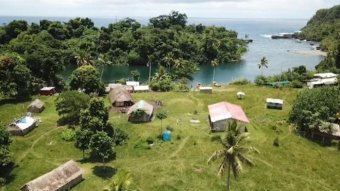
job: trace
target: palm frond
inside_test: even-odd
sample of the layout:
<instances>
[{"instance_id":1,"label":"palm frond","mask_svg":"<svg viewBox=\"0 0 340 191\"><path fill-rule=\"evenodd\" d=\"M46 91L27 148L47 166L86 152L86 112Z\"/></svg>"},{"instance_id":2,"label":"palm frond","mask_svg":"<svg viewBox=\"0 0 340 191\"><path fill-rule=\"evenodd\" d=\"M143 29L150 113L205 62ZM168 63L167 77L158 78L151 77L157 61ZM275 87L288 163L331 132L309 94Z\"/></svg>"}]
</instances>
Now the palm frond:
<instances>
[{"instance_id":1,"label":"palm frond","mask_svg":"<svg viewBox=\"0 0 340 191\"><path fill-rule=\"evenodd\" d=\"M207 161L208 164L211 162L216 160L222 157L224 154L225 153L224 150L219 150L217 151L216 151L211 155Z\"/></svg>"},{"instance_id":2,"label":"palm frond","mask_svg":"<svg viewBox=\"0 0 340 191\"><path fill-rule=\"evenodd\" d=\"M255 163L247 156L243 154L239 153L238 154L237 156L238 158L241 162L250 166L255 166Z\"/></svg>"}]
</instances>

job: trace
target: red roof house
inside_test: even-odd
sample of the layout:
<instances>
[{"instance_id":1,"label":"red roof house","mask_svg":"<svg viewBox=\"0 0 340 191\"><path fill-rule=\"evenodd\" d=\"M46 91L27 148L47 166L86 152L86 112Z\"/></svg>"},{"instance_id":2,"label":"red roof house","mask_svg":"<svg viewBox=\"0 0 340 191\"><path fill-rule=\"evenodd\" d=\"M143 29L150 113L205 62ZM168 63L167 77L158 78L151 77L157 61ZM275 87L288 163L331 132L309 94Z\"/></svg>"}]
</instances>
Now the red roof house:
<instances>
[{"instance_id":1,"label":"red roof house","mask_svg":"<svg viewBox=\"0 0 340 191\"><path fill-rule=\"evenodd\" d=\"M237 105L226 102L218 102L220 103L213 104L208 106L209 114L209 119L212 131L225 131L227 123L230 121L236 120L238 122L245 123L249 123L249 121L246 115L241 107Z\"/></svg>"}]
</instances>

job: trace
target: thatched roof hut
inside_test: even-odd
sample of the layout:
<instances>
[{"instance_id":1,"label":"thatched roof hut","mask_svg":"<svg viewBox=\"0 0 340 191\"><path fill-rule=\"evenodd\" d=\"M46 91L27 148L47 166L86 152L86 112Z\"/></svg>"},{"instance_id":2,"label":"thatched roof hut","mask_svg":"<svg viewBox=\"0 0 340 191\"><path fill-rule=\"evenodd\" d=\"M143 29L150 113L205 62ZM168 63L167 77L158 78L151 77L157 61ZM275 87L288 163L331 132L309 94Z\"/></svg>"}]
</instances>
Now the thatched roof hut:
<instances>
[{"instance_id":1,"label":"thatched roof hut","mask_svg":"<svg viewBox=\"0 0 340 191\"><path fill-rule=\"evenodd\" d=\"M28 106L27 111L33 113L41 113L44 109L44 101L43 103L40 99L36 99Z\"/></svg>"},{"instance_id":2,"label":"thatched roof hut","mask_svg":"<svg viewBox=\"0 0 340 191\"><path fill-rule=\"evenodd\" d=\"M118 86L111 90L109 94L109 98L112 105L116 107L122 107L131 106L133 104L131 95L130 94L124 87L120 86Z\"/></svg>"},{"instance_id":3,"label":"thatched roof hut","mask_svg":"<svg viewBox=\"0 0 340 191\"><path fill-rule=\"evenodd\" d=\"M127 113L129 115L129 119L128 120L132 122L146 122L151 121L153 115L154 107L150 104L146 102L143 100L141 100L130 107Z\"/></svg>"},{"instance_id":4,"label":"thatched roof hut","mask_svg":"<svg viewBox=\"0 0 340 191\"><path fill-rule=\"evenodd\" d=\"M21 191L62 191L71 190L69 189L83 180L82 175L83 171L79 168L73 160L71 160L51 171L27 183L22 187L21 186Z\"/></svg>"}]
</instances>

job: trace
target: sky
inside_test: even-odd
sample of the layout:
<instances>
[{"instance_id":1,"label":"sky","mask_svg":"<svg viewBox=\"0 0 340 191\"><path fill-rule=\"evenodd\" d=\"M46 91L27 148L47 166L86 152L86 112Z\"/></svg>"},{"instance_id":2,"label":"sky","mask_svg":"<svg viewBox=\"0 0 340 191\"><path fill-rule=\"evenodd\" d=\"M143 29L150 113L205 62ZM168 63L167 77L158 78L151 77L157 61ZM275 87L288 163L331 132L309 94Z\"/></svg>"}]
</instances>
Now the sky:
<instances>
[{"instance_id":1,"label":"sky","mask_svg":"<svg viewBox=\"0 0 340 191\"><path fill-rule=\"evenodd\" d=\"M189 17L214 18L300 18L307 19L311 17L318 9L331 7L335 5L340 4L340 0L0 0L0 16L35 16L58 17L75 17L79 16L83 17L102 18L127 17L153 17L163 14L167 14L174 10L184 13Z\"/></svg>"}]
</instances>

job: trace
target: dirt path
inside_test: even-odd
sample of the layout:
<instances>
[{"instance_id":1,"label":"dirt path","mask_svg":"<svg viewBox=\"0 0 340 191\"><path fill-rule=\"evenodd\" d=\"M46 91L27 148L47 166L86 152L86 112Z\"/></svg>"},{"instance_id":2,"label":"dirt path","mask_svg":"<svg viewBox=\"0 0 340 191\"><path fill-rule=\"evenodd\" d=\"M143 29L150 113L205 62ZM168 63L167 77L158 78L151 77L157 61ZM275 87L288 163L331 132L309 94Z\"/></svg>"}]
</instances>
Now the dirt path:
<instances>
[{"instance_id":1,"label":"dirt path","mask_svg":"<svg viewBox=\"0 0 340 191\"><path fill-rule=\"evenodd\" d=\"M185 145L188 141L190 137L190 136L187 137L183 139L183 140L176 150L171 154L169 158L170 158L170 159L175 157L184 147Z\"/></svg>"},{"instance_id":2,"label":"dirt path","mask_svg":"<svg viewBox=\"0 0 340 191\"><path fill-rule=\"evenodd\" d=\"M48 131L41 135L36 139L33 142L30 148L25 151L21 156L17 158L17 162L21 162L29 153L33 151L34 147L41 139L46 137L46 135L50 134L50 133L60 129L61 128L63 127L56 127L58 128L54 128Z\"/></svg>"}]
</instances>

